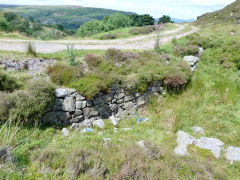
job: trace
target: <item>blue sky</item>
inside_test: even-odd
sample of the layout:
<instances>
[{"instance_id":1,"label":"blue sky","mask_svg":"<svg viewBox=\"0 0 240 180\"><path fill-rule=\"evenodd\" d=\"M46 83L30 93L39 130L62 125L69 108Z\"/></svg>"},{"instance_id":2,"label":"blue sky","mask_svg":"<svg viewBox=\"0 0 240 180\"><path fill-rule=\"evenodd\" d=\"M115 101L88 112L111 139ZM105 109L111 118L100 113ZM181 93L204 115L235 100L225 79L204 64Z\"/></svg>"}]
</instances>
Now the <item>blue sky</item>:
<instances>
[{"instance_id":1,"label":"blue sky","mask_svg":"<svg viewBox=\"0 0 240 180\"><path fill-rule=\"evenodd\" d=\"M0 4L7 4L30 5L79 5L89 7L94 7L107 8L127 11L136 12L140 14L146 13L150 14L155 17L159 17L164 14L169 15L174 18L189 19L195 18L200 15L204 13L213 11L218 10L231 3L236 0L23 0L0 0Z\"/></svg>"}]
</instances>

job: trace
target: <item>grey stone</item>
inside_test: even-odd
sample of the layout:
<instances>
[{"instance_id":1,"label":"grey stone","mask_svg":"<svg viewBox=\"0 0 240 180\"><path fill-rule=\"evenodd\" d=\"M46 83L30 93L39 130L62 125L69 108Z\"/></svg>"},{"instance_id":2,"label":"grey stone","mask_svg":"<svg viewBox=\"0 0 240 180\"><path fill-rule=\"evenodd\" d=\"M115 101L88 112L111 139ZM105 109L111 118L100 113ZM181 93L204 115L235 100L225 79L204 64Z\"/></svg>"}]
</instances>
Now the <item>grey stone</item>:
<instances>
[{"instance_id":1,"label":"grey stone","mask_svg":"<svg viewBox=\"0 0 240 180\"><path fill-rule=\"evenodd\" d=\"M49 112L45 114L44 115L42 118L42 119L44 123L51 122L52 122L56 121L57 117L57 113L55 112Z\"/></svg>"},{"instance_id":2,"label":"grey stone","mask_svg":"<svg viewBox=\"0 0 240 180\"><path fill-rule=\"evenodd\" d=\"M240 161L240 149L239 147L229 146L227 150L226 151L225 155L226 159L230 161L231 163L231 164L236 161Z\"/></svg>"},{"instance_id":3,"label":"grey stone","mask_svg":"<svg viewBox=\"0 0 240 180\"><path fill-rule=\"evenodd\" d=\"M135 144L140 147L145 149L146 148L143 140L140 141Z\"/></svg>"},{"instance_id":4,"label":"grey stone","mask_svg":"<svg viewBox=\"0 0 240 180\"><path fill-rule=\"evenodd\" d=\"M84 117L88 119L93 117L97 117L99 113L98 114L98 110L97 112L94 108L88 107L84 109L83 114L84 112Z\"/></svg>"},{"instance_id":5,"label":"grey stone","mask_svg":"<svg viewBox=\"0 0 240 180\"><path fill-rule=\"evenodd\" d=\"M131 102L126 102L123 106L123 108L127 110L127 111L131 110L134 106L135 104L134 103L130 101Z\"/></svg>"},{"instance_id":6,"label":"grey stone","mask_svg":"<svg viewBox=\"0 0 240 180\"><path fill-rule=\"evenodd\" d=\"M133 129L131 128L124 128L121 130L125 131L129 131Z\"/></svg>"},{"instance_id":7,"label":"grey stone","mask_svg":"<svg viewBox=\"0 0 240 180\"><path fill-rule=\"evenodd\" d=\"M118 101L117 99L117 104L122 104L124 101L124 99L119 99Z\"/></svg>"},{"instance_id":8,"label":"grey stone","mask_svg":"<svg viewBox=\"0 0 240 180\"><path fill-rule=\"evenodd\" d=\"M204 51L205 50L201 47L199 47L198 54L199 57L203 55Z\"/></svg>"},{"instance_id":9,"label":"grey stone","mask_svg":"<svg viewBox=\"0 0 240 180\"><path fill-rule=\"evenodd\" d=\"M72 112L76 111L75 110L76 103L74 97L66 97L64 100L62 108L63 111Z\"/></svg>"},{"instance_id":10,"label":"grey stone","mask_svg":"<svg viewBox=\"0 0 240 180\"><path fill-rule=\"evenodd\" d=\"M83 113L81 110L77 109L73 115L73 118L81 116Z\"/></svg>"},{"instance_id":11,"label":"grey stone","mask_svg":"<svg viewBox=\"0 0 240 180\"><path fill-rule=\"evenodd\" d=\"M76 97L76 101L81 101L85 100L85 97L82 96L78 94Z\"/></svg>"},{"instance_id":12,"label":"grey stone","mask_svg":"<svg viewBox=\"0 0 240 180\"><path fill-rule=\"evenodd\" d=\"M63 128L62 131L63 136L67 136L65 137L69 136L69 132L67 128Z\"/></svg>"},{"instance_id":13,"label":"grey stone","mask_svg":"<svg viewBox=\"0 0 240 180\"><path fill-rule=\"evenodd\" d=\"M134 96L133 95L129 95L124 97L124 101L127 102L134 100Z\"/></svg>"},{"instance_id":14,"label":"grey stone","mask_svg":"<svg viewBox=\"0 0 240 180\"><path fill-rule=\"evenodd\" d=\"M76 101L76 109L81 109L85 108L86 107L86 101ZM84 106L85 106L85 107L84 107Z\"/></svg>"},{"instance_id":15,"label":"grey stone","mask_svg":"<svg viewBox=\"0 0 240 180\"><path fill-rule=\"evenodd\" d=\"M215 138L211 138L201 137L201 138L194 141L194 145L198 146L200 148L210 150L216 158L219 158L220 156L221 150L223 149L224 143L221 141Z\"/></svg>"},{"instance_id":16,"label":"grey stone","mask_svg":"<svg viewBox=\"0 0 240 180\"><path fill-rule=\"evenodd\" d=\"M57 112L57 116L59 120L65 122L63 121L67 121L71 119L71 114L70 116L69 112Z\"/></svg>"},{"instance_id":17,"label":"grey stone","mask_svg":"<svg viewBox=\"0 0 240 180\"><path fill-rule=\"evenodd\" d=\"M178 131L177 136L177 144L178 144L174 151L176 155L184 156L188 155L187 147L194 142L195 138L186 133L182 131Z\"/></svg>"},{"instance_id":18,"label":"grey stone","mask_svg":"<svg viewBox=\"0 0 240 180\"><path fill-rule=\"evenodd\" d=\"M106 96L102 96L102 98L105 102L109 102L112 101L113 97L113 95L104 95Z\"/></svg>"},{"instance_id":19,"label":"grey stone","mask_svg":"<svg viewBox=\"0 0 240 180\"><path fill-rule=\"evenodd\" d=\"M94 100L94 104L97 105L104 104L104 100L100 97L99 97L95 99Z\"/></svg>"},{"instance_id":20,"label":"grey stone","mask_svg":"<svg viewBox=\"0 0 240 180\"><path fill-rule=\"evenodd\" d=\"M120 119L115 117L114 115L113 115L109 117L109 119L112 123L114 126L118 125L120 121Z\"/></svg>"},{"instance_id":21,"label":"grey stone","mask_svg":"<svg viewBox=\"0 0 240 180\"><path fill-rule=\"evenodd\" d=\"M92 107L94 105L92 101L93 100L87 100L87 107Z\"/></svg>"},{"instance_id":22,"label":"grey stone","mask_svg":"<svg viewBox=\"0 0 240 180\"><path fill-rule=\"evenodd\" d=\"M93 123L94 126L97 126L102 129L104 126L104 121L101 119L97 120L96 119Z\"/></svg>"},{"instance_id":23,"label":"grey stone","mask_svg":"<svg viewBox=\"0 0 240 180\"><path fill-rule=\"evenodd\" d=\"M205 133L205 130L202 128L198 126L194 126L193 128L192 126L192 130L193 130L195 134L202 135Z\"/></svg>"},{"instance_id":24,"label":"grey stone","mask_svg":"<svg viewBox=\"0 0 240 180\"><path fill-rule=\"evenodd\" d=\"M11 155L11 147L7 146L6 147L0 148L0 164L3 163L11 162L13 159Z\"/></svg>"},{"instance_id":25,"label":"grey stone","mask_svg":"<svg viewBox=\"0 0 240 180\"><path fill-rule=\"evenodd\" d=\"M55 91L55 96L61 98L68 96L68 89L64 88L57 88Z\"/></svg>"},{"instance_id":26,"label":"grey stone","mask_svg":"<svg viewBox=\"0 0 240 180\"><path fill-rule=\"evenodd\" d=\"M200 59L198 57L194 56L186 56L183 58L185 62L186 61L189 65L193 66L194 64L198 63Z\"/></svg>"},{"instance_id":27,"label":"grey stone","mask_svg":"<svg viewBox=\"0 0 240 180\"><path fill-rule=\"evenodd\" d=\"M83 121L84 119L83 115L81 115L76 117L75 117L71 119L70 120L71 125L72 124L75 123L79 123Z\"/></svg>"},{"instance_id":28,"label":"grey stone","mask_svg":"<svg viewBox=\"0 0 240 180\"><path fill-rule=\"evenodd\" d=\"M122 92L123 93L119 93L114 96L114 98L118 100L124 98L125 94Z\"/></svg>"},{"instance_id":29,"label":"grey stone","mask_svg":"<svg viewBox=\"0 0 240 180\"><path fill-rule=\"evenodd\" d=\"M62 106L64 101L63 99L56 98L55 100L55 104L53 105L58 106Z\"/></svg>"},{"instance_id":30,"label":"grey stone","mask_svg":"<svg viewBox=\"0 0 240 180\"><path fill-rule=\"evenodd\" d=\"M139 108L143 106L147 103L148 99L149 98L147 94L145 92L145 94L140 96L140 97L137 98L137 105Z\"/></svg>"}]
</instances>

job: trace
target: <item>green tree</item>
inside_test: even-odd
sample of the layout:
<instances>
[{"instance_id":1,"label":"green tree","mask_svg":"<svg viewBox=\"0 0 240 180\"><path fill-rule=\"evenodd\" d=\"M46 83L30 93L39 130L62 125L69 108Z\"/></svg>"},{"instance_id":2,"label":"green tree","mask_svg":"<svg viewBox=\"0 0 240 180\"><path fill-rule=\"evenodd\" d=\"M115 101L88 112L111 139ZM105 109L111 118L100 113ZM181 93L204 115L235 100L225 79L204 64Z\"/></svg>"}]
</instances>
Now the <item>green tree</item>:
<instances>
[{"instance_id":1,"label":"green tree","mask_svg":"<svg viewBox=\"0 0 240 180\"><path fill-rule=\"evenodd\" d=\"M5 19L9 22L17 18L17 15L15 13L9 12L5 12L4 15Z\"/></svg>"},{"instance_id":2,"label":"green tree","mask_svg":"<svg viewBox=\"0 0 240 180\"><path fill-rule=\"evenodd\" d=\"M155 20L154 19L153 17L148 14L141 15L133 14L131 15L129 15L130 21L131 22L131 26L136 26L141 27L143 26L154 25Z\"/></svg>"},{"instance_id":3,"label":"green tree","mask_svg":"<svg viewBox=\"0 0 240 180\"><path fill-rule=\"evenodd\" d=\"M82 36L82 37L89 36L95 34L96 34L103 31L103 26L101 21L96 20L92 20L82 25L78 30L77 35Z\"/></svg>"},{"instance_id":4,"label":"green tree","mask_svg":"<svg viewBox=\"0 0 240 180\"><path fill-rule=\"evenodd\" d=\"M64 31L64 26L61 24L57 24L57 29L61 31Z\"/></svg>"},{"instance_id":5,"label":"green tree","mask_svg":"<svg viewBox=\"0 0 240 180\"><path fill-rule=\"evenodd\" d=\"M166 15L164 15L159 19L158 24L161 24L173 22L171 20L171 17Z\"/></svg>"},{"instance_id":6,"label":"green tree","mask_svg":"<svg viewBox=\"0 0 240 180\"><path fill-rule=\"evenodd\" d=\"M105 25L104 23L104 30L106 31L110 31L115 29L127 27L131 26L131 21L129 17L120 13L116 13L114 14L113 14L107 18L106 23Z\"/></svg>"}]
</instances>

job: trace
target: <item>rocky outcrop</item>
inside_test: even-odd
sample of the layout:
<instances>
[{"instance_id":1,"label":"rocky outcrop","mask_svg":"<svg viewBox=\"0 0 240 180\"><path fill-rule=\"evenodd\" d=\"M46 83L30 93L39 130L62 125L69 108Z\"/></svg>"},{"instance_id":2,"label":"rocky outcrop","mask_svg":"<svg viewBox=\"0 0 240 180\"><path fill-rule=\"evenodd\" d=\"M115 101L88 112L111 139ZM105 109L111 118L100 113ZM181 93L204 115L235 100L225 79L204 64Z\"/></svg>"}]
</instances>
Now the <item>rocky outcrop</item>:
<instances>
[{"instance_id":1,"label":"rocky outcrop","mask_svg":"<svg viewBox=\"0 0 240 180\"><path fill-rule=\"evenodd\" d=\"M90 127L94 124L102 128L102 123L101 119L105 119L109 118L111 122L116 126L123 117L131 115L135 115L138 109L142 107L146 104L148 100L150 95L156 93L163 94L164 91L161 82L155 82L148 89L145 93L141 95L137 93L130 94L126 92L126 90L118 85L114 86L109 94L100 94L92 99L88 99L80 94L74 89L63 88L59 88L55 90L55 97L54 101L53 106L49 107L49 111L42 116L42 123L56 123L62 125L67 125L71 124L73 128Z\"/></svg>"},{"instance_id":2,"label":"rocky outcrop","mask_svg":"<svg viewBox=\"0 0 240 180\"><path fill-rule=\"evenodd\" d=\"M236 161L239 161L240 163L240 148L238 147L230 146L226 149L224 149L224 143L218 139L214 138L201 137L198 139L193 137L187 133L182 131L178 131L177 136L177 146L174 150L175 154L177 155L184 156L189 155L187 148L189 145L193 145L202 149L205 149L210 151L216 158L220 158L222 152L223 152L226 159L232 163ZM195 134L202 134L204 133L204 129L200 127L196 126L191 129L193 130ZM197 133L196 131L197 129Z\"/></svg>"}]
</instances>

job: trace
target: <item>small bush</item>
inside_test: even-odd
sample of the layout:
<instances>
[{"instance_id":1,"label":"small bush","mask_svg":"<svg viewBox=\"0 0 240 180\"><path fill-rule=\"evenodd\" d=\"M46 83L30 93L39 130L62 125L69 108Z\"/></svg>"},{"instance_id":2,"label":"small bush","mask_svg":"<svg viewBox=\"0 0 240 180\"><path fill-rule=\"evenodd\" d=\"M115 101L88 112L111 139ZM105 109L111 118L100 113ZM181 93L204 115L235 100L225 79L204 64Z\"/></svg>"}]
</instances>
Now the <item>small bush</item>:
<instances>
[{"instance_id":1,"label":"small bush","mask_svg":"<svg viewBox=\"0 0 240 180\"><path fill-rule=\"evenodd\" d=\"M184 57L184 56L193 55L195 56L198 55L198 50L199 52L198 46L194 45L183 45L175 44L177 45L173 46L172 51L174 55Z\"/></svg>"},{"instance_id":2,"label":"small bush","mask_svg":"<svg viewBox=\"0 0 240 180\"><path fill-rule=\"evenodd\" d=\"M11 92L15 90L16 89L20 88L20 84L18 83L16 79L6 73L0 71L0 91L7 91Z\"/></svg>"},{"instance_id":3,"label":"small bush","mask_svg":"<svg viewBox=\"0 0 240 180\"><path fill-rule=\"evenodd\" d=\"M27 87L27 90L23 91L17 91L13 93L8 94L6 93L1 93L0 96L0 123L4 123L9 120L15 123L20 123L27 126L33 126L38 124L41 117L45 112L46 108L52 103L54 89L53 85L46 81L39 80L29 84Z\"/></svg>"},{"instance_id":4,"label":"small bush","mask_svg":"<svg viewBox=\"0 0 240 180\"><path fill-rule=\"evenodd\" d=\"M108 49L105 54L105 59L109 61L116 62L121 62L131 59L135 59L133 58L139 57L137 55L131 52L122 52L121 50L115 49Z\"/></svg>"},{"instance_id":5,"label":"small bush","mask_svg":"<svg viewBox=\"0 0 240 180\"><path fill-rule=\"evenodd\" d=\"M36 50L33 43L29 42L28 44L27 51L27 55L31 55L35 57L37 56Z\"/></svg>"},{"instance_id":6,"label":"small bush","mask_svg":"<svg viewBox=\"0 0 240 180\"><path fill-rule=\"evenodd\" d=\"M129 33L133 35L146 34L148 34L154 32L156 30L155 26L147 26L143 27L135 27L130 30Z\"/></svg>"},{"instance_id":7,"label":"small bush","mask_svg":"<svg viewBox=\"0 0 240 180\"><path fill-rule=\"evenodd\" d=\"M66 86L73 81L76 80L82 76L82 74L81 67L74 67L68 66L57 64L53 66L49 66L47 72L50 77L51 81L57 84L57 85L61 85Z\"/></svg>"},{"instance_id":8,"label":"small bush","mask_svg":"<svg viewBox=\"0 0 240 180\"><path fill-rule=\"evenodd\" d=\"M117 38L117 34L115 33L108 33L103 35L99 38L102 40L115 39Z\"/></svg>"},{"instance_id":9,"label":"small bush","mask_svg":"<svg viewBox=\"0 0 240 180\"><path fill-rule=\"evenodd\" d=\"M99 67L100 63L102 62L102 58L99 56L92 54L87 54L86 56L85 54L84 60L88 65L90 68L94 68Z\"/></svg>"}]
</instances>

